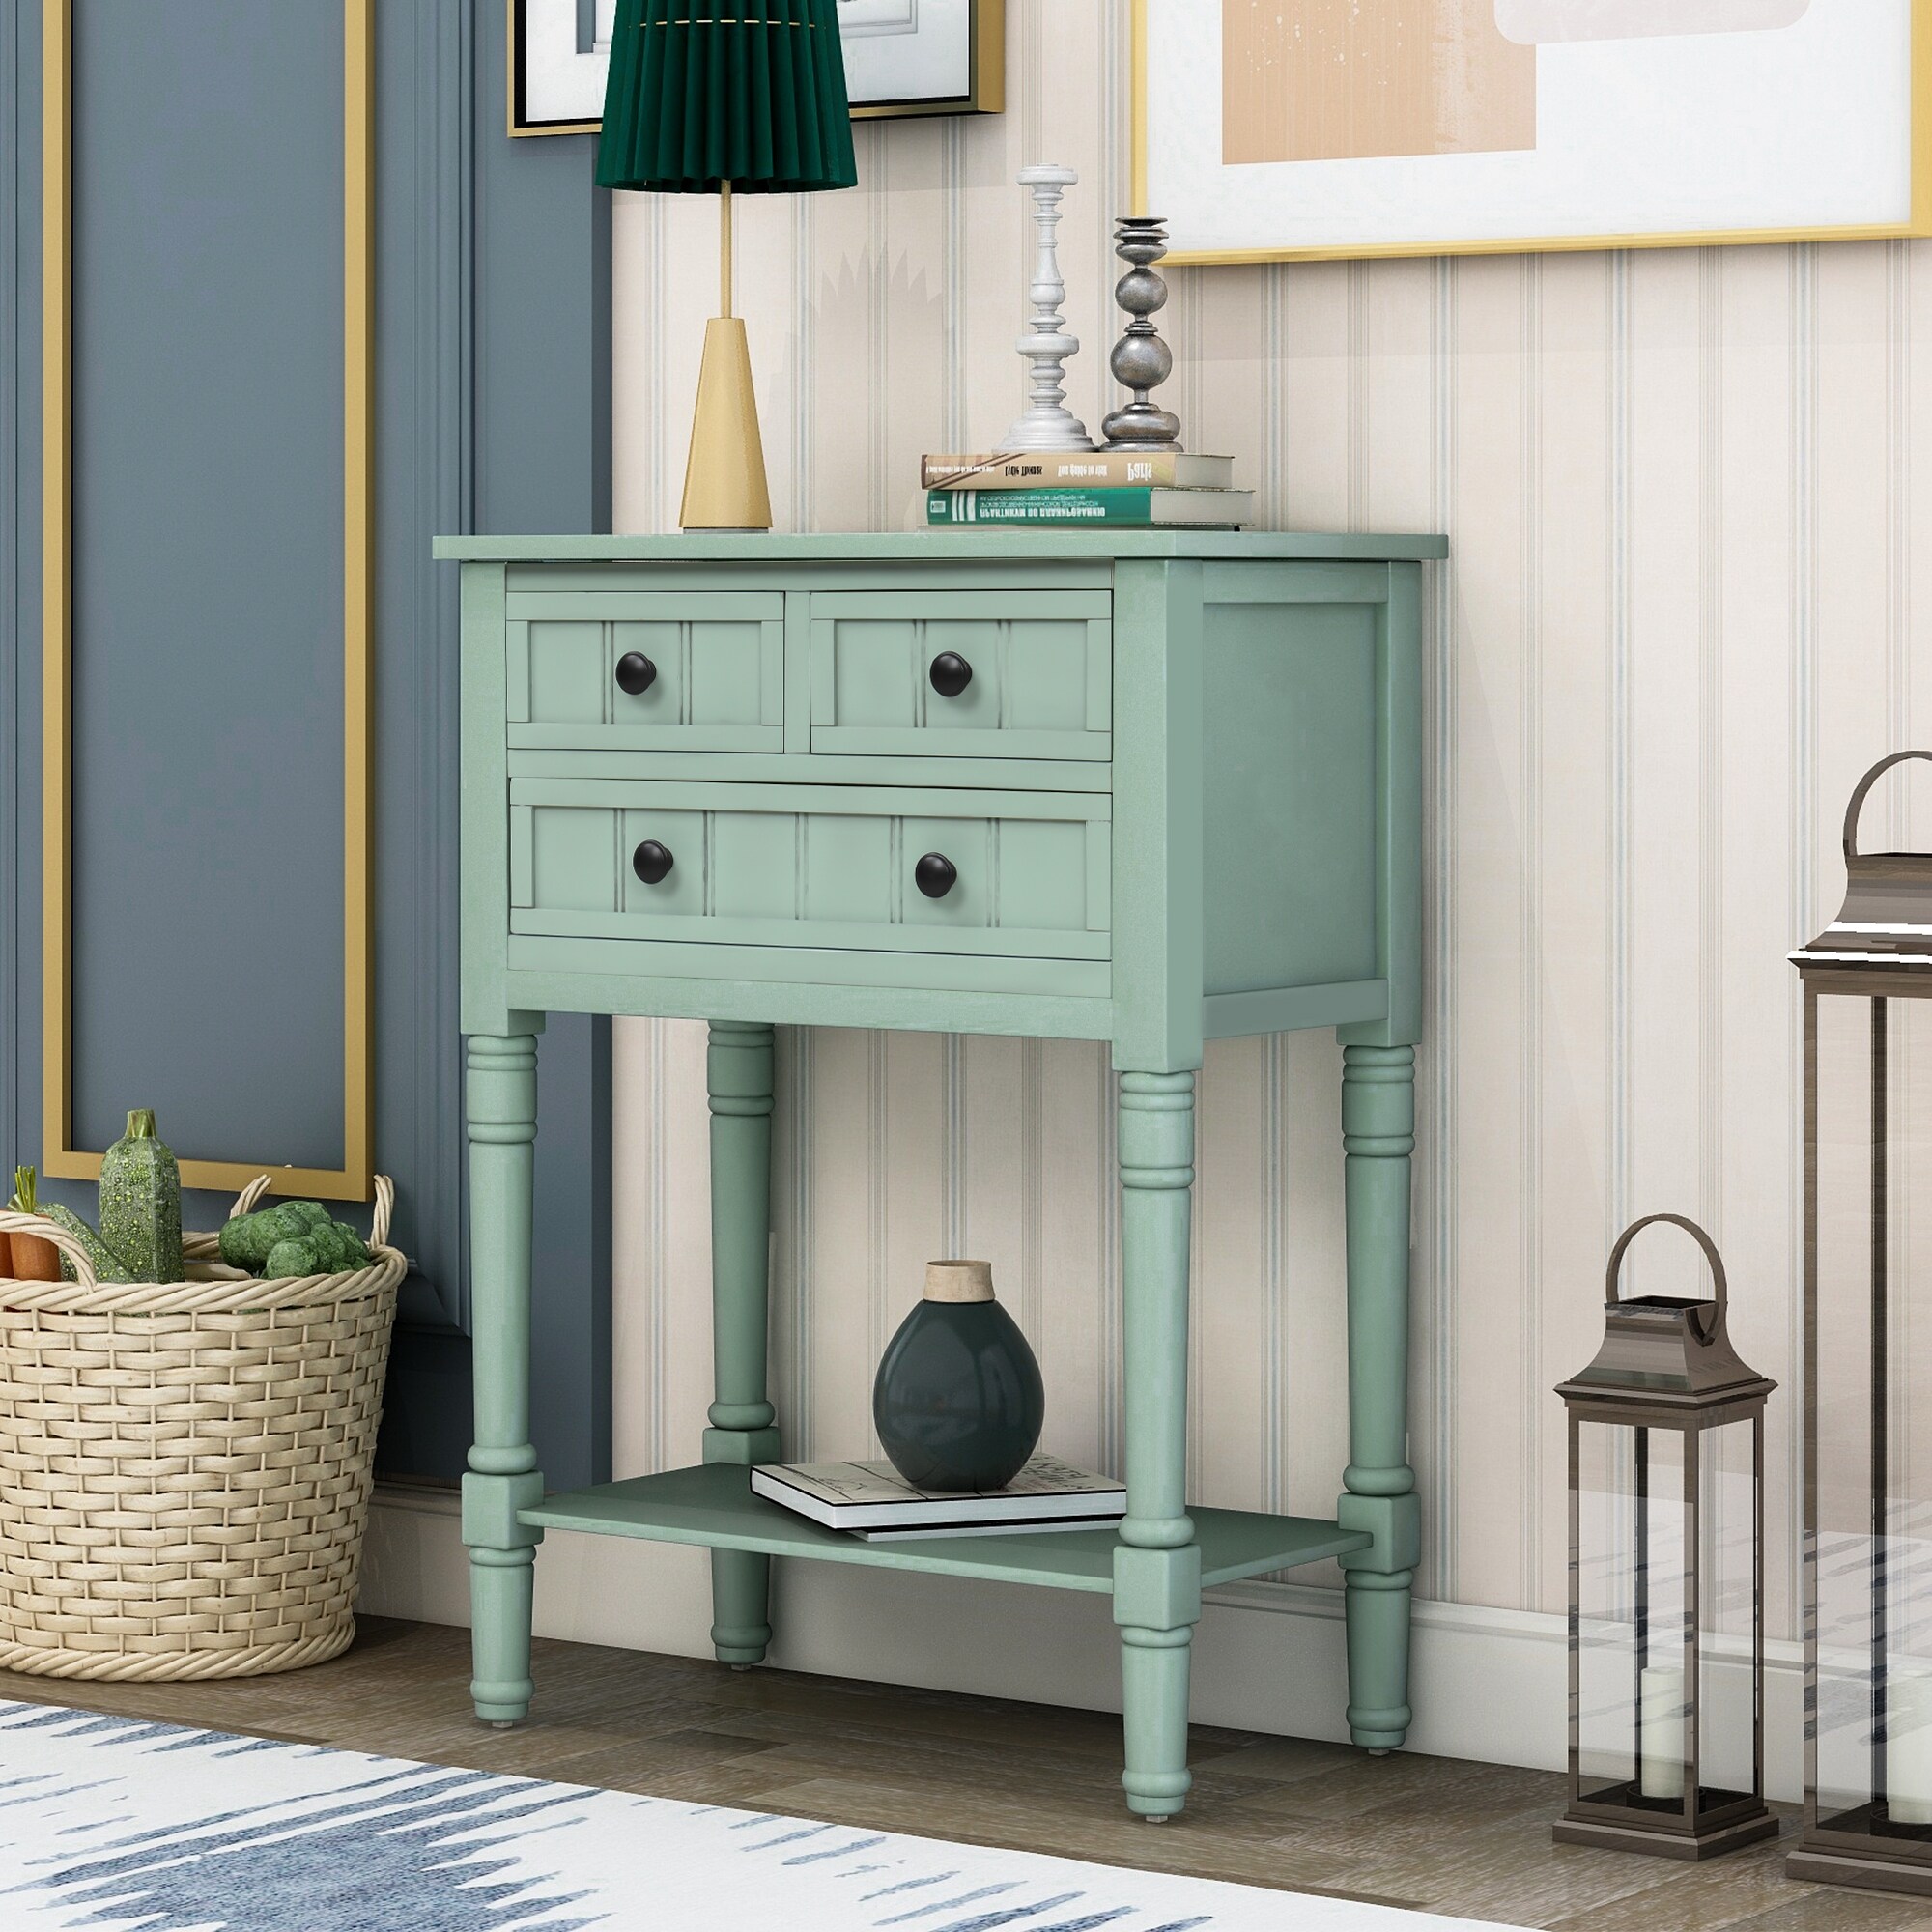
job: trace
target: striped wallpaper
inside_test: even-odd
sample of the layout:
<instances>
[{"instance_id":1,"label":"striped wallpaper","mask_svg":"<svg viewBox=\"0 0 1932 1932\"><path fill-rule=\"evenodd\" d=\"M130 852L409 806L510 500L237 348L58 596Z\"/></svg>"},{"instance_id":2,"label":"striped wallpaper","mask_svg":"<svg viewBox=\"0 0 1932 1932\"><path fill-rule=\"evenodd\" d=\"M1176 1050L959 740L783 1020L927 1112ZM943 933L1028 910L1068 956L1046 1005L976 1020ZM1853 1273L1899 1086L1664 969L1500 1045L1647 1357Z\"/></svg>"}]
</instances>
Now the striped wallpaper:
<instances>
[{"instance_id":1,"label":"striped wallpaper","mask_svg":"<svg viewBox=\"0 0 1932 1932\"><path fill-rule=\"evenodd\" d=\"M1412 1447L1426 1507L1425 1594L1475 1604L1549 1610L1563 1602L1563 1427L1551 1385L1592 1352L1607 1244L1634 1213L1668 1207L1704 1220L1727 1255L1741 1349L1779 1382L1769 1452L1773 1634L1793 1631L1799 1122L1796 982L1784 954L1838 904L1837 820L1854 779L1879 753L1929 734L1912 700L1932 653L1932 597L1917 593L1932 492L1932 260L1926 243L1864 244L1179 270L1163 325L1179 357L1167 393L1192 448L1233 452L1269 527L1447 530L1454 550L1430 590L1429 1031L1419 1057ZM986 445L1017 410L1028 241L1017 166L1053 159L1080 169L1060 234L1077 357L1068 401L1093 426L1111 404L1111 218L1125 207L1125 1L1009 0L1009 112L998 118L860 124L857 192L743 202L737 276L755 361L778 525L896 528L915 519L921 452ZM1084 1045L828 1032L781 1036L774 1390L794 1454L867 1453L870 1366L937 1253L983 1254L1043 1357L1051 1448L1114 1467L1121 1440L1111 1104L1105 1056ZM1345 1461L1339 1049L1322 1034L1212 1045L1201 1091L1192 1455L1199 1501L1326 1511ZM702 1029L639 1021L618 1029L619 1473L689 1459L708 1394ZM615 270L617 526L674 527L701 326L716 282L713 203L618 196ZM1635 1251L1646 1288L1688 1288L1691 1248L1665 1230ZM1873 799L1872 835L1911 838L1908 778Z\"/></svg>"}]
</instances>

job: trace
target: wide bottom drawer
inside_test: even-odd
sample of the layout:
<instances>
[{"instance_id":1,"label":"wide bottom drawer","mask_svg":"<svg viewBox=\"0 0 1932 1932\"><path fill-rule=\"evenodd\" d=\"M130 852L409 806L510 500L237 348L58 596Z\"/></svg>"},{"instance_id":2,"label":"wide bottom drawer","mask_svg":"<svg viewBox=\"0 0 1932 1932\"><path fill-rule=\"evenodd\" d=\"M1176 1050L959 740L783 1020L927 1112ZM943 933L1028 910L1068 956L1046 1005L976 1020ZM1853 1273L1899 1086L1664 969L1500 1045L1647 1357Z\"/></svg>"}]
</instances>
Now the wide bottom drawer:
<instances>
[{"instance_id":1,"label":"wide bottom drawer","mask_svg":"<svg viewBox=\"0 0 1932 1932\"><path fill-rule=\"evenodd\" d=\"M1111 799L1109 795L642 781L522 779L511 781L511 933L1088 960L1110 957Z\"/></svg>"}]
</instances>

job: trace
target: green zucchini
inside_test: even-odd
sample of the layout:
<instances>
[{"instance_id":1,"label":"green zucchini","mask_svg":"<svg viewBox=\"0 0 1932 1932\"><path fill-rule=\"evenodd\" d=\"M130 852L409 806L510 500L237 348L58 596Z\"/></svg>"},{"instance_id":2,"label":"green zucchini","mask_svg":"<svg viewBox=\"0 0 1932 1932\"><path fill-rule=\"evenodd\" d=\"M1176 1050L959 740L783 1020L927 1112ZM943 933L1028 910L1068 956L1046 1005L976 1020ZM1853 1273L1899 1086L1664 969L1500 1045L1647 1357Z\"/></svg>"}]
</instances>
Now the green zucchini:
<instances>
[{"instance_id":1,"label":"green zucchini","mask_svg":"<svg viewBox=\"0 0 1932 1932\"><path fill-rule=\"evenodd\" d=\"M137 1279L128 1266L92 1227L63 1204L46 1202L38 1210L43 1217L55 1223L79 1242L87 1252L99 1282L131 1284ZM72 1262L63 1253L62 1262L64 1279L76 1279Z\"/></svg>"}]
</instances>

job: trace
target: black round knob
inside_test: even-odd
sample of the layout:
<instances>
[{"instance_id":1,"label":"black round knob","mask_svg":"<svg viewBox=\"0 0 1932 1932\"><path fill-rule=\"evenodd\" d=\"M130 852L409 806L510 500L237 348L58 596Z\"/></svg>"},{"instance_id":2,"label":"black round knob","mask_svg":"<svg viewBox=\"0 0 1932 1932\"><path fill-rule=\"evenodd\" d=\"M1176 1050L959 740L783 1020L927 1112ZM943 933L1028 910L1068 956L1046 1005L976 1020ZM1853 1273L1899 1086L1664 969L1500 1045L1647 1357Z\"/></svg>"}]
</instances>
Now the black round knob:
<instances>
[{"instance_id":1,"label":"black round knob","mask_svg":"<svg viewBox=\"0 0 1932 1932\"><path fill-rule=\"evenodd\" d=\"M662 882L673 868L673 855L667 846L655 839L645 839L636 847L633 857L633 867L638 877L647 885L655 885Z\"/></svg>"},{"instance_id":2,"label":"black round knob","mask_svg":"<svg viewBox=\"0 0 1932 1932\"><path fill-rule=\"evenodd\" d=\"M939 654L932 660L928 674L932 689L945 697L956 697L969 686L973 677L973 669L969 661L957 653L947 651Z\"/></svg>"},{"instance_id":3,"label":"black round knob","mask_svg":"<svg viewBox=\"0 0 1932 1932\"><path fill-rule=\"evenodd\" d=\"M923 855L917 862L915 868L915 882L923 895L933 899L944 897L957 881L957 869L944 854L933 852Z\"/></svg>"},{"instance_id":4,"label":"black round knob","mask_svg":"<svg viewBox=\"0 0 1932 1932\"><path fill-rule=\"evenodd\" d=\"M640 652L631 651L618 658L615 668L615 680L622 691L631 696L639 696L647 691L656 680L657 668L652 660Z\"/></svg>"}]
</instances>

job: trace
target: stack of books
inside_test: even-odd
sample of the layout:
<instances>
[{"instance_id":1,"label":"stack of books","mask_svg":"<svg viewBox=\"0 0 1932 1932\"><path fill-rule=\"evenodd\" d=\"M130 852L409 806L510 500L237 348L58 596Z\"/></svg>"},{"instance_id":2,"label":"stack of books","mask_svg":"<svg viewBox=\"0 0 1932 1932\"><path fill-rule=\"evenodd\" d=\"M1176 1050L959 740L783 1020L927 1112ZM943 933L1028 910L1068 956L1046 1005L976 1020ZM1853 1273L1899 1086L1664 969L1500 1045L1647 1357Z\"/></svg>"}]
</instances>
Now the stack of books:
<instances>
[{"instance_id":1,"label":"stack of books","mask_svg":"<svg viewBox=\"0 0 1932 1932\"><path fill-rule=\"evenodd\" d=\"M1232 489L1233 458L1178 452L1068 451L925 456L921 471L929 526L1008 527L1020 525L1236 527L1253 521L1253 492Z\"/></svg>"},{"instance_id":2,"label":"stack of books","mask_svg":"<svg viewBox=\"0 0 1932 1932\"><path fill-rule=\"evenodd\" d=\"M888 1462L755 1465L750 1479L753 1492L832 1530L850 1532L867 1541L895 1541L1106 1527L1117 1523L1125 1513L1124 1486L1045 1455L1035 1455L1009 1486L993 1492L947 1492L922 1490L906 1482Z\"/></svg>"}]
</instances>

